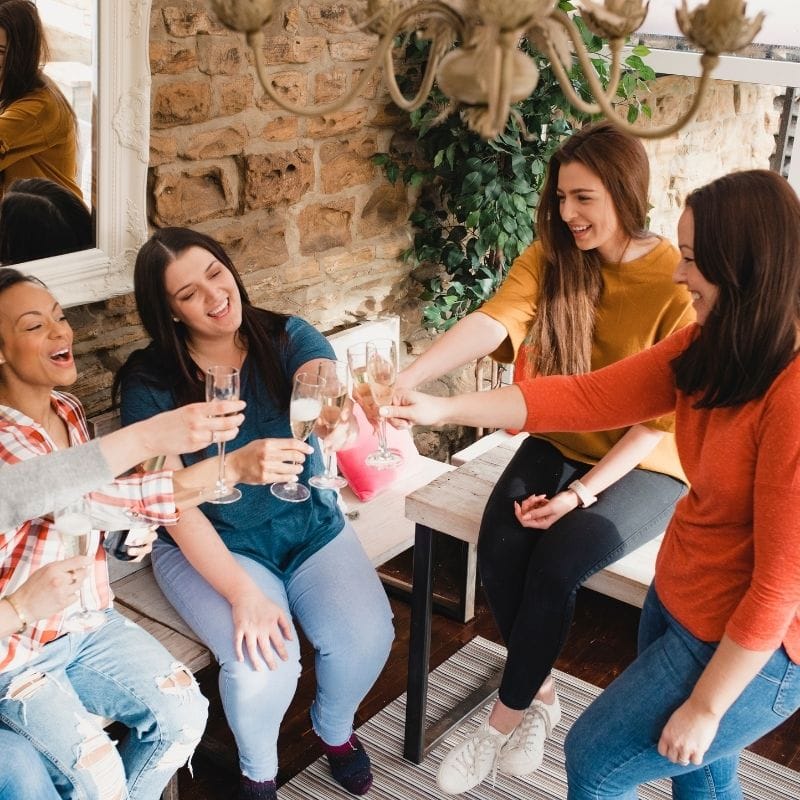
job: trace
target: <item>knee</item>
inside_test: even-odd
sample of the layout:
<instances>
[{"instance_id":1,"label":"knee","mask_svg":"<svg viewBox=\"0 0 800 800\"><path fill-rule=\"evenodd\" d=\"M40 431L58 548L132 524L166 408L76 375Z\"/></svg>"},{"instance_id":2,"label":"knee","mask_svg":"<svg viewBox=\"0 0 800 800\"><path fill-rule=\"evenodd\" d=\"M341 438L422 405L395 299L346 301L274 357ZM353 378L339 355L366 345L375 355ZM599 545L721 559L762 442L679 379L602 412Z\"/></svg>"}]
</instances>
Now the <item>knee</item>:
<instances>
[{"instance_id":1,"label":"knee","mask_svg":"<svg viewBox=\"0 0 800 800\"><path fill-rule=\"evenodd\" d=\"M79 791L78 795L93 800L124 800L128 797L126 772L115 744L97 723L96 718L88 717L78 718L77 726L80 739L77 746L72 778L75 788Z\"/></svg>"},{"instance_id":2,"label":"knee","mask_svg":"<svg viewBox=\"0 0 800 800\"><path fill-rule=\"evenodd\" d=\"M157 677L156 682L159 690L165 698L170 698L156 711L163 738L168 744L161 761L160 768L176 770L187 762L199 742L206 725L208 714L208 701L202 694L192 672L180 662L174 662L167 673Z\"/></svg>"},{"instance_id":3,"label":"knee","mask_svg":"<svg viewBox=\"0 0 800 800\"><path fill-rule=\"evenodd\" d=\"M346 631L341 630L333 631L329 641L332 648L350 662L382 666L388 658L395 635L391 609L387 600L386 607L362 617L358 623L349 627Z\"/></svg>"}]
</instances>

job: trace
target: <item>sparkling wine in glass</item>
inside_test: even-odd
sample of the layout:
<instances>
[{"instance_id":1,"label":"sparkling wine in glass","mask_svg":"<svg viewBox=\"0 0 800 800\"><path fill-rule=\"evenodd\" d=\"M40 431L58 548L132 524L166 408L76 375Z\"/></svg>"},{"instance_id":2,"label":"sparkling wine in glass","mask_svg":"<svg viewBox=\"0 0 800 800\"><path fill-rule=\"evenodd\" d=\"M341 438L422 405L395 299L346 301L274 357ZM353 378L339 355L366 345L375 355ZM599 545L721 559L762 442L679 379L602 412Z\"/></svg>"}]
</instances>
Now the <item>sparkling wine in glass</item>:
<instances>
[{"instance_id":1,"label":"sparkling wine in glass","mask_svg":"<svg viewBox=\"0 0 800 800\"><path fill-rule=\"evenodd\" d=\"M211 366L206 372L206 400L237 400L239 396L239 370L229 366ZM240 499L242 495L240 490L235 487L228 487L225 478L225 442L221 440L218 444L219 464L218 477L215 484L213 497L206 502L221 504L231 503Z\"/></svg>"},{"instance_id":2,"label":"sparkling wine in glass","mask_svg":"<svg viewBox=\"0 0 800 800\"><path fill-rule=\"evenodd\" d=\"M54 526L61 538L64 548L64 557L69 558L80 555L90 556L95 554L98 544L98 540L93 531L91 517L85 501L81 500L67 506L54 514ZM86 630L99 626L106 618L101 610L88 610L86 598L90 588L91 574L86 574L81 582L79 590L80 610L70 614L64 619L64 631Z\"/></svg>"},{"instance_id":3,"label":"sparkling wine in glass","mask_svg":"<svg viewBox=\"0 0 800 800\"><path fill-rule=\"evenodd\" d=\"M319 374L325 382L321 395L322 405L317 427L317 434L324 440L337 424L348 398L348 365L340 361L327 361L320 364ZM322 475L314 476L309 479L309 484L317 488L328 489L337 489L347 485L346 480L334 472L333 467L334 453L326 451L325 456L325 469Z\"/></svg>"},{"instance_id":4,"label":"sparkling wine in glass","mask_svg":"<svg viewBox=\"0 0 800 800\"><path fill-rule=\"evenodd\" d=\"M378 416L377 410L380 405L385 405L391 403L397 372L397 356L395 342L390 339L377 339L360 345L355 345L348 349L348 359L353 380L353 395L355 400L361 404L369 418L373 419ZM379 449L366 457L365 464L376 469L388 469L398 467L403 461L402 454L388 447L386 438L387 422L385 418L381 417L378 424L378 437Z\"/></svg>"},{"instance_id":5,"label":"sparkling wine in glass","mask_svg":"<svg viewBox=\"0 0 800 800\"><path fill-rule=\"evenodd\" d=\"M295 376L289 410L290 424L293 437L304 442L313 430L322 411L322 404L321 395L326 381L320 377L306 373L301 373ZM278 498L291 502L302 502L309 499L310 491L296 480L271 484L271 493Z\"/></svg>"}]
</instances>

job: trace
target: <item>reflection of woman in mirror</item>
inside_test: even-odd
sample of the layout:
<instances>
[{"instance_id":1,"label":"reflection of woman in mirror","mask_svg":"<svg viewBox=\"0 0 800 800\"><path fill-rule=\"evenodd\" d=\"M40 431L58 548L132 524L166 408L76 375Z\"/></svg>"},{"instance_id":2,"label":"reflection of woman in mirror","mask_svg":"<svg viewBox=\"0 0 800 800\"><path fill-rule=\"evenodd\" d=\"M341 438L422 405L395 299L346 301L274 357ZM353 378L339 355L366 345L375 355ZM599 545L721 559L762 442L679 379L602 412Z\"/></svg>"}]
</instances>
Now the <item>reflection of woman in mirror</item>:
<instances>
[{"instance_id":1,"label":"reflection of woman in mirror","mask_svg":"<svg viewBox=\"0 0 800 800\"><path fill-rule=\"evenodd\" d=\"M3 173L1 191L15 179L29 177L42 177L52 179L80 197L81 191L77 183L77 126L74 112L63 94L42 72L42 65L47 61L47 47L36 6L29 0L0 0L0 169Z\"/></svg>"},{"instance_id":2,"label":"reflection of woman in mirror","mask_svg":"<svg viewBox=\"0 0 800 800\"><path fill-rule=\"evenodd\" d=\"M0 202L0 265L11 265L62 254L85 250L93 246L93 225L90 211L79 197L55 182L41 178L30 178L15 181L8 186ZM47 231L47 236L42 235L43 230Z\"/></svg>"}]
</instances>

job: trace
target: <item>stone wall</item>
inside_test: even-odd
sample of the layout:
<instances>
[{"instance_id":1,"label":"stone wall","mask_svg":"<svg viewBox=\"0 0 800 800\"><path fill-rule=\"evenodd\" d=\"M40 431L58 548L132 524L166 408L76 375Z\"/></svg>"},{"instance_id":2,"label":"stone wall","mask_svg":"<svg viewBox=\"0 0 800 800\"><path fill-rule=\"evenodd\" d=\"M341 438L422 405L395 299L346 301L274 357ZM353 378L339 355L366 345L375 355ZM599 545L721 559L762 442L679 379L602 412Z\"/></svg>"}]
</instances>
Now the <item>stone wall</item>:
<instances>
[{"instance_id":1,"label":"stone wall","mask_svg":"<svg viewBox=\"0 0 800 800\"><path fill-rule=\"evenodd\" d=\"M303 316L325 331L383 313L400 313L409 352L422 352L430 339L421 329L417 292L400 257L409 240L407 218L411 202L403 186L391 187L369 160L375 152L386 150L403 117L391 105L381 84L374 80L350 108L321 118L298 118L265 100L243 37L228 32L211 18L206 0L153 0L151 20L152 117L149 193L151 222L156 225L190 225L220 238L232 254L256 303ZM649 145L654 167L654 228L673 236L677 211L686 190L733 167L767 166L778 121L775 90L719 83L699 122L676 138ZM266 28L265 58L282 95L297 103L321 103L338 96L359 74L372 50L371 36L337 32L353 23L343 5L301 0L277 0L274 18ZM68 310L75 332L80 378L75 390L92 414L110 407L109 390L114 371L132 349L145 344L131 295ZM665 77L652 90L658 119L667 118L690 101L694 80ZM474 372L468 370L436 384L435 391L474 386ZM425 450L439 453L456 445L427 437Z\"/></svg>"}]
</instances>

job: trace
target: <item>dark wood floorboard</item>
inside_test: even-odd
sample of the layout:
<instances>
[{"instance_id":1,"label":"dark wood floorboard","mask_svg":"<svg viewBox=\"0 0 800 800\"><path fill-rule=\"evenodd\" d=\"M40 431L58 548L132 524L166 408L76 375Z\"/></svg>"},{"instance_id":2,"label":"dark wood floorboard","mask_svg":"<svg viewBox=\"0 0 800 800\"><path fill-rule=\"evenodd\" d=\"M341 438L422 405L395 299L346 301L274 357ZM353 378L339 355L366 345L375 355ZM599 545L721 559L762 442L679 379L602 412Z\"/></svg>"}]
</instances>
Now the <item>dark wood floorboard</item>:
<instances>
[{"instance_id":1,"label":"dark wood floorboard","mask_svg":"<svg viewBox=\"0 0 800 800\"><path fill-rule=\"evenodd\" d=\"M634 656L639 610L588 590L581 590L569 638L556 667L600 687L608 685L626 666ZM193 759L194 779L185 768L180 773L180 800L230 800L236 787L235 746L224 720L217 688L217 669L212 667L200 674L201 686L211 701L211 715L206 738L214 740L214 747L200 750ZM307 714L314 691L312 657L308 643L303 643L303 670L298 691L284 721L279 741L279 784L285 782L319 757L321 752ZM405 691L409 618L409 607L403 600L391 599L395 617L396 637L387 666L359 710L357 725L368 719ZM477 635L500 641L493 620L479 591L476 618L468 624L461 624L434 614L432 641L432 667L436 666ZM779 763L800 771L800 714L796 714L782 726L753 746L752 750ZM446 569L440 570L436 590L448 596L455 593ZM390 572L396 576L408 575L409 562L401 557L390 565Z\"/></svg>"}]
</instances>

